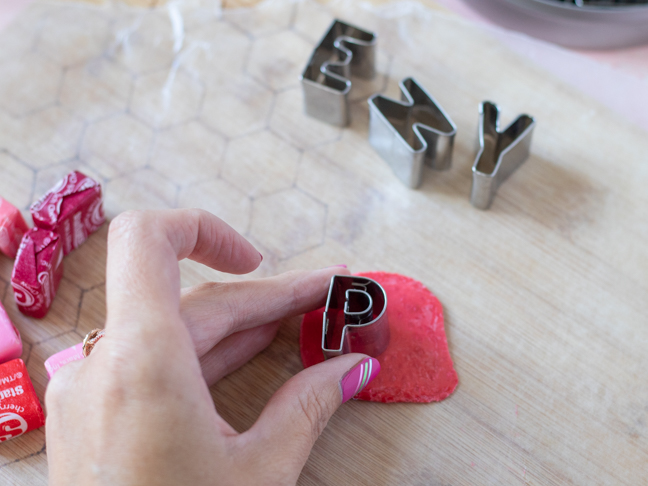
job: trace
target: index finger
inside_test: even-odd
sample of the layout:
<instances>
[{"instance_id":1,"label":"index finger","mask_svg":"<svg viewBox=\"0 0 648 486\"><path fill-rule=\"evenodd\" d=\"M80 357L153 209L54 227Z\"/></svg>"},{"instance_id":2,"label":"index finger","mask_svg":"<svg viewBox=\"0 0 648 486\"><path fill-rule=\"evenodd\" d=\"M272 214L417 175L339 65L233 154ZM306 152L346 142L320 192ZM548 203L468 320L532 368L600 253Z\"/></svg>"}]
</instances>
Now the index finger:
<instances>
[{"instance_id":1,"label":"index finger","mask_svg":"<svg viewBox=\"0 0 648 486\"><path fill-rule=\"evenodd\" d=\"M180 277L178 260L189 258L217 270L238 274L247 273L257 268L262 259L260 253L244 238L222 220L208 212L197 209L135 211L122 213L111 224L109 233L106 292L107 296L107 328L114 332L125 326L130 334L148 322L155 322L155 332L165 332L180 319Z\"/></svg>"}]
</instances>

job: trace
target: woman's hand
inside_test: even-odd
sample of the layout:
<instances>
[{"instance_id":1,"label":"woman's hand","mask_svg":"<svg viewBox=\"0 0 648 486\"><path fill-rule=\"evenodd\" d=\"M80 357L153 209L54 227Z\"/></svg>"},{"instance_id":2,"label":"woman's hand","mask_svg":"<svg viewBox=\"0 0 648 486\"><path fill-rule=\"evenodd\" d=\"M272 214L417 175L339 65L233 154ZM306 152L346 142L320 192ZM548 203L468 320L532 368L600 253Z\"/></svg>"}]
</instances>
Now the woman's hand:
<instances>
[{"instance_id":1,"label":"woman's hand","mask_svg":"<svg viewBox=\"0 0 648 486\"><path fill-rule=\"evenodd\" d=\"M277 332L279 319L323 307L331 275L348 272L341 268L288 273L273 278L237 283L208 283L181 292L178 260L188 258L224 272L242 274L255 270L263 258L253 246L217 217L201 210L135 211L122 214L111 223L108 246L106 338L101 339L87 359L64 366L53 378L45 394L48 414L46 430L50 478L52 485L99 484L117 485L168 484L270 485L295 483L317 437L340 404L355 390L358 364L366 357L358 354L344 355L304 370L288 381L275 393L252 428L240 435L217 414L208 387L249 360L270 343ZM349 379L341 380L350 370Z\"/></svg>"}]
</instances>

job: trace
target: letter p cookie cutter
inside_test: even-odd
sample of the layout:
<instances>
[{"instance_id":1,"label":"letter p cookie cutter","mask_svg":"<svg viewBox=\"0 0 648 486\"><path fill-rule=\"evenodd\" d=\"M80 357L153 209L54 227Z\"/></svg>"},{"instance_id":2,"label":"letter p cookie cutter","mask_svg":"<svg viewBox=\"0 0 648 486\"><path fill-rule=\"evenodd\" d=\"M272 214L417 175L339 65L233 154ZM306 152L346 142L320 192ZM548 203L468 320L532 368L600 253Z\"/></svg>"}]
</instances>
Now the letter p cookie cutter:
<instances>
[{"instance_id":1,"label":"letter p cookie cutter","mask_svg":"<svg viewBox=\"0 0 648 486\"><path fill-rule=\"evenodd\" d=\"M503 131L499 131L499 109L497 105L491 102L485 101L480 104L479 131L478 133L480 148L472 168L473 177L471 193L471 204L480 209L489 209L498 188L529 156L532 134L536 123L534 118L525 114L521 115L515 120Z\"/></svg>"},{"instance_id":2,"label":"letter p cookie cutter","mask_svg":"<svg viewBox=\"0 0 648 486\"><path fill-rule=\"evenodd\" d=\"M456 128L455 124L431 95L413 78L406 78L399 83L402 101L393 100L381 95L374 95L368 101L370 109L369 141L376 151L390 166L399 179L410 188L417 188L421 183L424 163L434 169L443 170L450 168L452 161L452 153Z\"/></svg>"},{"instance_id":3,"label":"letter p cookie cutter","mask_svg":"<svg viewBox=\"0 0 648 486\"><path fill-rule=\"evenodd\" d=\"M322 349L325 359L353 352L362 353L374 357L380 354L387 348L390 338L389 326L387 318L387 295L382 286L372 279L356 276L336 275L332 277L323 318Z\"/></svg>"}]
</instances>

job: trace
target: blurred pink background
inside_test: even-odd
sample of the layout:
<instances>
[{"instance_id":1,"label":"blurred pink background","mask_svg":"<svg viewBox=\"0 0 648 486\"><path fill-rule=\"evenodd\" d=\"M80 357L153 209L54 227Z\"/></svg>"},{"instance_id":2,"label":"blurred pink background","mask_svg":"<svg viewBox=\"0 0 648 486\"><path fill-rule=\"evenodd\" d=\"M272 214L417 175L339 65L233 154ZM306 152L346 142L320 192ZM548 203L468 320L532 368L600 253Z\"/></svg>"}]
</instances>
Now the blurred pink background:
<instances>
[{"instance_id":1,"label":"blurred pink background","mask_svg":"<svg viewBox=\"0 0 648 486\"><path fill-rule=\"evenodd\" d=\"M492 24L474 12L460 0L434 0L451 12L489 31L514 51L531 60L560 79L572 85L585 94L591 96L644 129L648 132L648 45L638 47L607 51L589 51L568 49L526 36L520 33L508 31ZM0 30L9 24L32 0L0 0Z\"/></svg>"},{"instance_id":2,"label":"blurred pink background","mask_svg":"<svg viewBox=\"0 0 648 486\"><path fill-rule=\"evenodd\" d=\"M616 50L602 51L592 51L568 49L494 26L490 22L473 11L460 0L434 0L439 4L462 17L477 23L490 30L510 48L535 62L543 68L614 110L648 131L648 45Z\"/></svg>"}]
</instances>

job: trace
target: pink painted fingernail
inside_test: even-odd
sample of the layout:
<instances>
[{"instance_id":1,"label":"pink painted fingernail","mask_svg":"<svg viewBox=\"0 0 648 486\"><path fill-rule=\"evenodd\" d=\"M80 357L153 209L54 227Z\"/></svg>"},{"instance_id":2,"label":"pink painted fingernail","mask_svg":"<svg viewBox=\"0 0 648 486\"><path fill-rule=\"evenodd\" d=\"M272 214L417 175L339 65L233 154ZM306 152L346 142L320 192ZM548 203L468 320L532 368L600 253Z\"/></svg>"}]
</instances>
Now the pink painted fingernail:
<instances>
[{"instance_id":1,"label":"pink painted fingernail","mask_svg":"<svg viewBox=\"0 0 648 486\"><path fill-rule=\"evenodd\" d=\"M329 267L326 268L331 268L340 267L347 268L347 265L345 264L336 264L338 265L333 265Z\"/></svg>"},{"instance_id":2,"label":"pink painted fingernail","mask_svg":"<svg viewBox=\"0 0 648 486\"><path fill-rule=\"evenodd\" d=\"M48 376L51 379L54 374L64 365L70 362L84 359L82 350L83 346L83 342L59 352L49 357L44 363Z\"/></svg>"},{"instance_id":3,"label":"pink painted fingernail","mask_svg":"<svg viewBox=\"0 0 648 486\"><path fill-rule=\"evenodd\" d=\"M259 252L259 253L261 260L262 261L263 261L263 257L264 258L262 254Z\"/></svg>"},{"instance_id":4,"label":"pink painted fingernail","mask_svg":"<svg viewBox=\"0 0 648 486\"><path fill-rule=\"evenodd\" d=\"M343 397L342 403L346 402L352 398L365 388L378 374L381 368L377 359L373 358L365 358L347 373L342 379L340 383L342 389Z\"/></svg>"}]
</instances>

